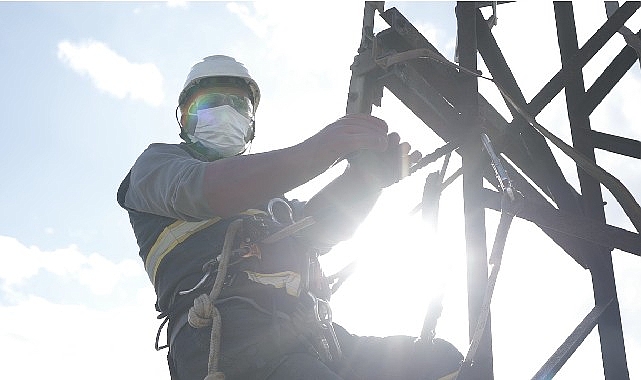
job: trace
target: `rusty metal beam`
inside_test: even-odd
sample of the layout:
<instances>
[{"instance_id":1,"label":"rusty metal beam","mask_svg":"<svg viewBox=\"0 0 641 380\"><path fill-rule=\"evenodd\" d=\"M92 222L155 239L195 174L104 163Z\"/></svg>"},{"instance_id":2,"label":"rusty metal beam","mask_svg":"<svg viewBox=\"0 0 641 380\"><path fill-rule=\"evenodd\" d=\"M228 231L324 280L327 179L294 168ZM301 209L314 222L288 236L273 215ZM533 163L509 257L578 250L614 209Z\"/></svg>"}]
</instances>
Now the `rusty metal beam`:
<instances>
[{"instance_id":1,"label":"rusty metal beam","mask_svg":"<svg viewBox=\"0 0 641 380\"><path fill-rule=\"evenodd\" d=\"M639 58L634 48L626 45L596 80L587 91L586 95L578 107L582 109L587 110L590 114L595 109L610 92L623 76ZM636 35L641 37L641 30Z\"/></svg>"},{"instance_id":2,"label":"rusty metal beam","mask_svg":"<svg viewBox=\"0 0 641 380\"><path fill-rule=\"evenodd\" d=\"M629 379L623 334L612 260L608 249L598 245L594 244L588 247L594 254L590 263L595 303L601 305L611 302L610 307L606 309L600 317L598 327L601 346L604 373L606 380L622 380ZM568 115L574 148L580 152L592 162L596 163L593 143L591 137L591 126L588 111L577 107L585 96L585 89L582 70L577 70L565 81L565 91ZM567 67L579 52L572 2L554 2L554 7L559 47L563 68ZM581 168L577 168L582 194L583 208L586 216L599 222L605 223L605 213L600 183Z\"/></svg>"},{"instance_id":3,"label":"rusty metal beam","mask_svg":"<svg viewBox=\"0 0 641 380\"><path fill-rule=\"evenodd\" d=\"M595 148L596 148L623 155L639 159L641 159L641 142L636 140L626 138L612 135L596 131L591 131L591 137Z\"/></svg>"},{"instance_id":4,"label":"rusty metal beam","mask_svg":"<svg viewBox=\"0 0 641 380\"><path fill-rule=\"evenodd\" d=\"M462 118L462 130L465 130L468 136L479 136L465 141L461 148L463 167L463 186L467 264L468 312L469 326L470 341L475 333L479 318L483 317L481 311L488 280L487 253L485 221L485 209L482 203L483 173L476 167L483 154L480 136L482 132L479 116L478 78L470 76L460 78L459 108ZM458 49L459 64L470 70L477 70L476 6L474 2L458 2L456 6ZM493 379L493 367L491 318L488 314L484 331L474 358L472 358L474 363L465 379L478 379L489 380Z\"/></svg>"},{"instance_id":5,"label":"rusty metal beam","mask_svg":"<svg viewBox=\"0 0 641 380\"><path fill-rule=\"evenodd\" d=\"M477 78L468 76L446 64L414 55L412 60L381 66L381 58L416 49L427 49L442 57L431 43L424 38L402 14L392 8L380 14L391 27L375 35L367 34L352 67L352 79L363 80L351 87L348 111L356 108L366 111L382 96L382 88L386 87L443 140L463 142L458 152L463 158L463 175L466 246L468 258L468 300L470 332L472 336L487 280L487 249L485 245L485 208L497 209L497 193L482 188L483 177L496 187L496 181L484 155L478 137L481 132L489 134L496 149L518 167L519 171L505 163L515 186L525 194L526 200L520 217L533 222L578 262L591 270L596 305L609 304L607 308L594 310L577 329L581 330L598 319L605 379L628 379L627 366L610 252L615 248L641 256L641 235L605 224L600 184L580 170L581 195L568 184L545 140L512 109L513 121L509 123L478 93ZM535 117L561 90L565 90L574 146L594 162L594 149L598 148L640 159L641 142L590 130L589 115L635 61L625 47L586 93L581 72L583 67L641 5L639 1L624 3L579 50L576 39L571 3L554 3L563 66L524 109ZM478 10L479 3L458 2L456 7L460 65L475 71L477 49L481 54L493 77L518 103L526 104L524 97L487 24ZM473 379L493 379L491 331L489 327L472 369ZM571 343L555 363L559 369L585 337L575 332L568 338ZM553 199L555 204L550 203L543 194ZM533 181L539 189L529 183Z\"/></svg>"},{"instance_id":6,"label":"rusty metal beam","mask_svg":"<svg viewBox=\"0 0 641 380\"><path fill-rule=\"evenodd\" d=\"M562 211L543 201L537 200L530 196L525 196L522 207L519 211L517 217L535 224L549 235L553 232L557 232L566 236L581 239L605 248L608 256L611 249L616 249L636 255L641 257L641 235L626 230L621 228L602 223ZM500 198L500 193L484 188L484 207L497 211L501 211ZM512 176L513 183L515 182L516 176ZM519 184L518 189L524 190Z\"/></svg>"},{"instance_id":7,"label":"rusty metal beam","mask_svg":"<svg viewBox=\"0 0 641 380\"><path fill-rule=\"evenodd\" d=\"M467 132L460 128L460 93L465 93L460 88L461 74L442 65L427 59L409 61L391 66L378 80L386 87L439 136L446 141L464 138ZM485 123L483 127L499 150L509 157L533 181L548 195L552 193L549 188L561 188L565 185L568 201L560 202L565 210L571 209L577 212L575 208L567 206L572 200L578 198L578 194L567 182L562 175L548 178L554 170L541 170L537 172L533 166L541 162L546 162L557 167L557 173L561 172L548 146L538 133L519 134L511 133L509 124L484 98L479 97L481 117ZM392 26L375 36L381 56L393 52L424 48L429 49L440 55L430 43L395 9L391 7L381 15ZM583 267L588 267L581 242L574 241L566 236L562 236L547 229L546 233ZM494 175L490 170L485 177L491 183L494 179ZM372 60L370 51L362 54ZM538 192L534 189L532 193L539 197ZM363 65L369 68L374 63ZM559 194L560 190L553 193Z\"/></svg>"},{"instance_id":8,"label":"rusty metal beam","mask_svg":"<svg viewBox=\"0 0 641 380\"><path fill-rule=\"evenodd\" d=\"M528 176L551 198L557 203L558 207L573 212L579 212L580 207L577 201L576 193L567 181L545 139L539 133L526 123L518 113L510 107L512 115L519 123L512 122L506 130L506 138L510 140L508 144L512 151L516 150L527 153L519 155L508 154L513 161L520 167L527 168ZM482 15L479 10L477 21L477 26L479 42L479 51L494 80L500 85L516 100L521 104L527 103L499 47Z\"/></svg>"},{"instance_id":9,"label":"rusty metal beam","mask_svg":"<svg viewBox=\"0 0 641 380\"><path fill-rule=\"evenodd\" d=\"M641 2L626 2L613 14L577 52L568 61L537 94L531 101L528 106L528 110L532 116L536 116L564 87L566 80L579 70L583 68L586 64L624 24L636 11L641 6Z\"/></svg>"},{"instance_id":10,"label":"rusty metal beam","mask_svg":"<svg viewBox=\"0 0 641 380\"><path fill-rule=\"evenodd\" d=\"M593 329L610 305L612 300L604 305L596 305L577 326L564 342L533 377L532 380L543 380L552 379L586 338Z\"/></svg>"}]
</instances>

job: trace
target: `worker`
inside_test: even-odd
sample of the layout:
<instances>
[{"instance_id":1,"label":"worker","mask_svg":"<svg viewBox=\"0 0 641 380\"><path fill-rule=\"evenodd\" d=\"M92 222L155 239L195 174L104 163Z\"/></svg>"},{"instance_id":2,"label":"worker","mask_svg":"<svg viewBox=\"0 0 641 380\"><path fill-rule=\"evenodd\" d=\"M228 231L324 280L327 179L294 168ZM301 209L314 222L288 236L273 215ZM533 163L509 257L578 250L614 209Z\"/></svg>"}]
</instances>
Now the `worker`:
<instances>
[{"instance_id":1,"label":"worker","mask_svg":"<svg viewBox=\"0 0 641 380\"><path fill-rule=\"evenodd\" d=\"M260 102L260 89L245 67L230 56L216 55L204 58L193 66L179 95L176 116L180 129L181 144L151 144L138 158L118 189L118 202L128 212L144 265L157 294L156 308L167 321L168 364L172 380L247 379L436 379L456 371L463 356L449 343L438 339L426 343L407 336L381 338L353 336L332 321L328 301L331 292L317 259L339 241L348 239L373 207L382 189L400 180L403 166L422 157L395 133L390 133L384 120L360 113L341 117L301 143L285 148L257 154L244 154L256 131L255 114ZM284 194L320 175L339 161L348 160L346 170L308 201L288 200ZM260 129L266 135L276 129Z\"/></svg>"}]
</instances>

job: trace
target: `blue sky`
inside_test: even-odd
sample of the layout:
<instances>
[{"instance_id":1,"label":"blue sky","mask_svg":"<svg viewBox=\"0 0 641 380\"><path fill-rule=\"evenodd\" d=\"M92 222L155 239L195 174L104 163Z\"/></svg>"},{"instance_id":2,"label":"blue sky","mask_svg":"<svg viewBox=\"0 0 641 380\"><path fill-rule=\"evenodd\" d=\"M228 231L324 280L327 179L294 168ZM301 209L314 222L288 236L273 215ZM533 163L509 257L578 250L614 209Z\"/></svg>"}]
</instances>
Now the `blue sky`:
<instances>
[{"instance_id":1,"label":"blue sky","mask_svg":"<svg viewBox=\"0 0 641 380\"><path fill-rule=\"evenodd\" d=\"M361 1L318 3L265 1L256 3L104 2L0 2L0 102L3 112L0 164L0 309L0 378L31 379L51 374L69 379L94 378L169 379L164 354L152 350L156 327L153 290L143 270L126 213L115 202L116 188L141 151L152 142L179 142L174 113L178 93L190 66L205 55L230 54L245 64L261 88L262 98L257 117L257 137L251 152L287 147L301 141L344 114L351 65L359 44L363 7ZM418 334L427 302L440 286L446 289L445 310L439 322L438 335L451 341L464 353L467 349L465 274L460 179L444 194L439 232L426 247L423 226L409 211L419 202L426 170L386 190L372 214L351 240L340 245L324 260L329 273L358 258L359 270L337 294L333 302L335 319L355 332L369 335ZM493 304L493 320L496 379L530 378L592 307L590 276L534 227L518 220L511 230ZM528 100L559 68L552 7L526 2L499 6L499 23L493 30ZM640 378L641 330L636 322L641 318L641 259L615 250L614 257L631 378ZM641 91L641 73L637 64L591 117L593 129L640 140L638 96ZM455 36L454 2L386 2L386 7L396 6L450 60L454 56ZM425 154L443 143L387 92L381 108L373 111ZM593 333L556 378L601 379L597 334ZM599 164L616 175L639 201L641 190L638 161L598 152ZM602 2L575 3L580 45L606 20ZM570 142L563 98L560 94L536 120ZM619 35L584 69L588 86L624 43ZM633 231L633 226L606 190L608 223ZM340 166L288 195L305 200L340 170ZM576 169L555 150L570 183L577 187ZM483 94L506 115L497 91L482 83ZM488 211L488 240L492 238L497 216ZM641 24L640 15L625 24L636 32ZM538 33L515 34L518 27ZM461 165L455 156L450 166Z\"/></svg>"}]
</instances>

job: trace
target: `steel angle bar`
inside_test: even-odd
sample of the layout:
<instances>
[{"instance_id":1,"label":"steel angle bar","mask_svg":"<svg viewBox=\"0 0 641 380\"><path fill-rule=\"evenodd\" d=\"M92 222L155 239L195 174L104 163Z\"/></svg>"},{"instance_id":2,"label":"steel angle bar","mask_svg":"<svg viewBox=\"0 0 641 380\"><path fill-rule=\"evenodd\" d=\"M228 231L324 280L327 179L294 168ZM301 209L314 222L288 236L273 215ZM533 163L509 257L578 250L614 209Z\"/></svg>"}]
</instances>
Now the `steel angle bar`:
<instances>
[{"instance_id":1,"label":"steel angle bar","mask_svg":"<svg viewBox=\"0 0 641 380\"><path fill-rule=\"evenodd\" d=\"M634 49L641 63L641 40L638 35L635 35L630 29L625 26L623 26L619 29L619 33L623 36L626 43L628 45ZM615 13L618 8L618 1L605 1L606 13L608 17Z\"/></svg>"},{"instance_id":2,"label":"steel angle bar","mask_svg":"<svg viewBox=\"0 0 641 380\"><path fill-rule=\"evenodd\" d=\"M350 68L352 72L349 87L346 110L346 114L361 113L371 114L372 104L380 104L380 97L382 97L382 88L377 88L369 71L376 68L371 65L372 47L374 36L373 31L375 15L377 10L380 12L384 6L384 2L376 1L366 1L364 7L361 41L358 51L358 54Z\"/></svg>"},{"instance_id":3,"label":"steel angle bar","mask_svg":"<svg viewBox=\"0 0 641 380\"><path fill-rule=\"evenodd\" d=\"M522 109L522 105L518 105L510 100L528 122L532 126L549 140L564 153L575 161L576 165L606 187L616 199L622 207L627 216L628 216L638 232L641 232L641 208L634 197L630 192L617 178L594 163L594 159L586 156L583 152L573 148L546 129L535 120L534 117Z\"/></svg>"},{"instance_id":4,"label":"steel angle bar","mask_svg":"<svg viewBox=\"0 0 641 380\"><path fill-rule=\"evenodd\" d=\"M515 108L505 99L514 119L510 124L506 122L505 135L512 142L508 145L506 153L549 197L553 198L559 207L577 212L579 208L575 191L568 183L544 137L527 124ZM477 15L477 27L479 51L495 82L503 88L515 99L519 100L522 104L526 104L525 98L489 27L482 18L482 14L478 10ZM496 115L488 115L496 118Z\"/></svg>"},{"instance_id":5,"label":"steel angle bar","mask_svg":"<svg viewBox=\"0 0 641 380\"><path fill-rule=\"evenodd\" d=\"M528 125L527 129L523 127L524 133L517 133L510 131L511 125L481 96L480 103L480 111L491 138L498 146L500 151L504 154L528 176L546 195L554 200L558 207L573 212L579 212L578 194L566 179L547 143L541 135Z\"/></svg>"},{"instance_id":6,"label":"steel angle bar","mask_svg":"<svg viewBox=\"0 0 641 380\"><path fill-rule=\"evenodd\" d=\"M598 222L555 209L550 204L532 200L526 196L521 209L517 217L535 224L543 230L555 231L570 237L577 238L600 246L609 250L615 248L641 257L641 235L626 230L621 228ZM484 188L484 207L500 212L500 193Z\"/></svg>"},{"instance_id":7,"label":"steel angle bar","mask_svg":"<svg viewBox=\"0 0 641 380\"><path fill-rule=\"evenodd\" d=\"M580 70L605 44L636 11L641 6L641 2L626 2L615 12L579 50L567 63L538 93L531 101L528 106L530 113L535 116L562 90L565 85L567 78L571 77L573 72Z\"/></svg>"},{"instance_id":8,"label":"steel angle bar","mask_svg":"<svg viewBox=\"0 0 641 380\"><path fill-rule=\"evenodd\" d=\"M392 66L385 75L378 78L378 82L385 86L419 118L445 141L451 141L459 134L456 126L460 124L460 114L448 100L410 66L401 64Z\"/></svg>"},{"instance_id":9,"label":"steel angle bar","mask_svg":"<svg viewBox=\"0 0 641 380\"><path fill-rule=\"evenodd\" d=\"M382 45L390 51L396 53L402 53L409 50L426 49L443 61L448 61L398 10L394 8L390 8L381 15L390 26L390 28L380 32L377 36ZM421 76L445 98L453 104L458 102L457 98L461 92L459 84L461 75L457 70L437 62L431 59L417 59L415 60L407 61L407 65L411 67Z\"/></svg>"},{"instance_id":10,"label":"steel angle bar","mask_svg":"<svg viewBox=\"0 0 641 380\"><path fill-rule=\"evenodd\" d=\"M580 265L587 270L590 259L590 255L588 250L590 243L589 242L567 234L562 233L553 229L539 226L544 233ZM510 174L511 180L527 200L534 203L537 207L549 212L557 208L552 204L534 187L508 162L503 162ZM496 193L488 189L483 189L483 197L484 207L500 211L500 203L497 198L492 198ZM484 174L486 179L498 189L498 184L495 184L496 180L492 181L493 173L488 164Z\"/></svg>"},{"instance_id":11,"label":"steel angle bar","mask_svg":"<svg viewBox=\"0 0 641 380\"><path fill-rule=\"evenodd\" d=\"M625 46L617 56L612 61L586 92L586 94L578 107L592 113L596 108L611 91L628 70L632 67L635 62L639 59L635 50L629 46ZM636 35L637 37L641 36L641 29Z\"/></svg>"},{"instance_id":12,"label":"steel angle bar","mask_svg":"<svg viewBox=\"0 0 641 380\"><path fill-rule=\"evenodd\" d=\"M596 148L623 155L639 159L641 159L641 142L639 141L622 137L608 134L596 131L591 131L592 138L595 148Z\"/></svg>"},{"instance_id":13,"label":"steel angle bar","mask_svg":"<svg viewBox=\"0 0 641 380\"><path fill-rule=\"evenodd\" d=\"M488 285L487 251L486 242L485 209L481 202L483 174L475 167L483 156L480 136L482 132L479 117L478 79L475 75L459 78L457 109L461 112L461 129L466 136L477 136L477 139L468 139L460 149L463 166L463 186L467 272L469 338L471 342L476 336L477 321L482 318L485 322L482 334L476 341L474 367L460 379L479 379L490 380L494 378L493 365L491 317L488 310L487 317L483 317L483 309L485 290ZM474 2L459 1L456 6L457 32L459 65L471 71L477 71L476 11Z\"/></svg>"},{"instance_id":14,"label":"steel angle bar","mask_svg":"<svg viewBox=\"0 0 641 380\"><path fill-rule=\"evenodd\" d=\"M574 159L579 169L578 174L586 217L604 223L606 222L601 184L608 188L623 208L638 232L641 232L641 208L627 189L615 177L609 177L607 172L596 170L599 166L591 167L585 163L596 164L589 114L587 111L578 107L580 101L585 94L585 88L582 70L577 70L576 74L566 80L565 89L568 116L574 149L583 156L576 155L576 158L584 157L586 162ZM629 379L625 349L612 260L607 249L595 245L589 249L596 256L590 266L595 304L602 304L609 300L613 305L601 315L598 326L604 373L606 379L620 380ZM554 9L558 41L563 68L575 57L578 51L578 45L573 6L568 2L554 2Z\"/></svg>"},{"instance_id":15,"label":"steel angle bar","mask_svg":"<svg viewBox=\"0 0 641 380\"><path fill-rule=\"evenodd\" d=\"M579 324L564 342L532 378L532 380L547 380L552 378L562 367L572 355L598 323L599 319L605 310L609 307L613 300L602 306L596 305Z\"/></svg>"},{"instance_id":16,"label":"steel angle bar","mask_svg":"<svg viewBox=\"0 0 641 380\"><path fill-rule=\"evenodd\" d=\"M527 102L502 52L489 27L485 21L481 12L477 10L477 18L476 22L477 28L478 46L479 52L485 63L495 82L497 82L517 99L525 105ZM507 101L506 104L514 118L521 118L518 113Z\"/></svg>"},{"instance_id":17,"label":"steel angle bar","mask_svg":"<svg viewBox=\"0 0 641 380\"><path fill-rule=\"evenodd\" d=\"M427 48L436 52L438 52L436 48L412 25L410 21L405 18L396 8L390 8L381 14L381 16L395 33L402 39L407 46L408 49L423 48Z\"/></svg>"}]
</instances>

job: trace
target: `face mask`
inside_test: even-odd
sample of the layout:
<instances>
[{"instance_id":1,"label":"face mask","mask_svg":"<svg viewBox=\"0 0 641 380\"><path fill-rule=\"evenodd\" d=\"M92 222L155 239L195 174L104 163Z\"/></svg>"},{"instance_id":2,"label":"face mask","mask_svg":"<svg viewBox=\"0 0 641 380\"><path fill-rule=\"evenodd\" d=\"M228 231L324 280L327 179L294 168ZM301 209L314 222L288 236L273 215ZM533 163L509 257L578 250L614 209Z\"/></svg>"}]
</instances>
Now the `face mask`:
<instances>
[{"instance_id":1,"label":"face mask","mask_svg":"<svg viewBox=\"0 0 641 380\"><path fill-rule=\"evenodd\" d=\"M190 140L195 143L197 142L201 144L206 148L215 151L223 157L230 157L238 154L244 151L249 137L251 126L250 120L239 113L235 109L228 105L224 105L218 107L205 109L197 111L198 120L194 130L193 135L189 135Z\"/></svg>"}]
</instances>

